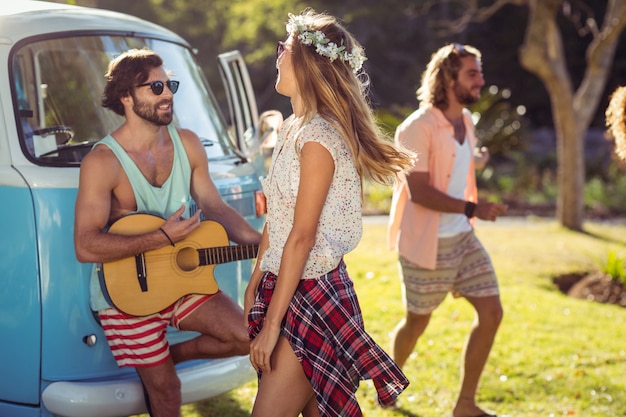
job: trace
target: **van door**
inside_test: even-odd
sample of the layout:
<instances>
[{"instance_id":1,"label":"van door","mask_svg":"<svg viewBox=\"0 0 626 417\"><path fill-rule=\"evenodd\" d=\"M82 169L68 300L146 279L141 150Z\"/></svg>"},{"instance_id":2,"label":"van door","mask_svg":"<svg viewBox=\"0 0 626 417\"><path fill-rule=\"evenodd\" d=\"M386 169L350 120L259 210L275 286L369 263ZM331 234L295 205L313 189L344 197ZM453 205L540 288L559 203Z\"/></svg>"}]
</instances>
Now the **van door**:
<instances>
[{"instance_id":1,"label":"van door","mask_svg":"<svg viewBox=\"0 0 626 417\"><path fill-rule=\"evenodd\" d=\"M225 88L230 116L231 126L235 146L246 158L260 168L264 165L258 165L257 161L262 161L260 151L258 111L254 92L245 61L239 51L232 51L218 55L220 72Z\"/></svg>"},{"instance_id":2,"label":"van door","mask_svg":"<svg viewBox=\"0 0 626 417\"><path fill-rule=\"evenodd\" d=\"M0 406L3 401L15 404L23 404L33 406L39 403L40 376L41 322L41 295L38 281L39 271L37 240L33 202L30 189L22 177L14 169L3 162L0 166L0 197L4 203L0 208L0 228L2 235L0 242L0 285L0 327L2 331L0 353ZM1 143L0 152L9 153L5 143ZM0 414L10 412L8 408L4 408Z\"/></svg>"},{"instance_id":3,"label":"van door","mask_svg":"<svg viewBox=\"0 0 626 417\"><path fill-rule=\"evenodd\" d=\"M46 289L40 287L39 282L40 265L38 255L38 246L33 197L28 183L13 164L12 152L16 146L15 122L9 86L9 72L4 64L0 69L0 198L3 203L0 207L0 340L0 415L27 415L13 410L25 405L31 408L39 403L41 357L41 291Z\"/></svg>"}]
</instances>

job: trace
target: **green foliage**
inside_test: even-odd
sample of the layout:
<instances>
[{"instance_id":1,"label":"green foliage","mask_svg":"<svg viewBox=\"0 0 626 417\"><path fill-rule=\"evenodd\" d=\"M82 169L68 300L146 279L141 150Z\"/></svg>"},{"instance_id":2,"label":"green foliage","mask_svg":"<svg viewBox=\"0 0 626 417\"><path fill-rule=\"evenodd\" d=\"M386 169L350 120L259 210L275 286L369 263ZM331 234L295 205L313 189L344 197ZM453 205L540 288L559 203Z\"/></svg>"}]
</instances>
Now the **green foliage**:
<instances>
[{"instance_id":1,"label":"green foliage","mask_svg":"<svg viewBox=\"0 0 626 417\"><path fill-rule=\"evenodd\" d=\"M487 147L492 155L506 154L516 150L523 150L526 142L525 137L528 133L526 129L528 124L524 117L525 110L522 105L514 110L510 101L511 93L510 89L502 89L492 85L483 91L479 101L470 107L475 120L476 134L481 145Z\"/></svg>"},{"instance_id":2,"label":"green foliage","mask_svg":"<svg viewBox=\"0 0 626 417\"><path fill-rule=\"evenodd\" d=\"M364 203L363 212L366 214L384 214L389 213L392 195L392 187L384 185L371 181L365 181L363 186L364 190Z\"/></svg>"},{"instance_id":3,"label":"green foliage","mask_svg":"<svg viewBox=\"0 0 626 417\"><path fill-rule=\"evenodd\" d=\"M614 280L621 283L626 288L626 259L622 256L618 256L614 249L608 252L607 258L601 271L611 277Z\"/></svg>"},{"instance_id":4,"label":"green foliage","mask_svg":"<svg viewBox=\"0 0 626 417\"><path fill-rule=\"evenodd\" d=\"M284 28L287 12L298 12L307 6L336 15L342 19L363 45L370 59L366 63L366 68L371 77L371 87L376 107L389 108L396 105L412 105L415 101L415 90L419 84L419 77L432 53L446 42L461 42L476 45L483 53L483 68L489 83L499 85L502 91L510 89L515 97L513 107L523 104L528 110L528 117L543 126L552 124L550 103L545 88L537 78L521 67L518 57L518 48L523 39L528 7L505 5L489 19L480 24L470 24L463 33L451 33L453 20L465 21L469 16L462 15L468 11L468 1L443 1L387 0L383 1L331 0L136 0L50 0L58 2L115 10L131 14L162 25L180 34L199 50L199 59L212 85L221 82L215 63L215 55L230 49L239 48L249 64L255 88L259 95L259 107L262 111L277 107L280 97L267 88L275 76L274 53L276 41L284 37ZM567 69L575 85L585 71L585 48L591 38L573 33L570 19L559 19L559 30L567 29L564 40L569 65ZM582 0L589 18L599 18L604 12L603 2ZM624 80L618 49L616 56L616 66L609 79L612 86ZM603 112L599 109L597 118L602 120L595 125L603 123Z\"/></svg>"},{"instance_id":5,"label":"green foliage","mask_svg":"<svg viewBox=\"0 0 626 417\"><path fill-rule=\"evenodd\" d=\"M622 214L626 212L626 166L623 162L613 159L606 170L607 172L604 178L596 176L592 178L585 184L584 193L584 198L585 206L591 211L600 215Z\"/></svg>"},{"instance_id":6,"label":"green foliage","mask_svg":"<svg viewBox=\"0 0 626 417\"><path fill-rule=\"evenodd\" d=\"M254 68L258 65L269 65L274 58L277 41L286 37L285 23L288 13L297 13L305 7L302 2L295 0L240 0L227 2L230 6L228 11L227 26L223 46L227 48L239 48L246 51L245 57L249 65Z\"/></svg>"}]
</instances>

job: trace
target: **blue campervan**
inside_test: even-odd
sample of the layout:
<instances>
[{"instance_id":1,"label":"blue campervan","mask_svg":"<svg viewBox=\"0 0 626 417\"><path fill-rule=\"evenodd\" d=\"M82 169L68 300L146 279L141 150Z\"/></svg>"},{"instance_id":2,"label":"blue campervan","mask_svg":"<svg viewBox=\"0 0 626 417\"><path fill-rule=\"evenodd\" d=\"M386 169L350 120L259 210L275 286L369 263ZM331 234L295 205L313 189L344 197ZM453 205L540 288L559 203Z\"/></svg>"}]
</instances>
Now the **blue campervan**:
<instances>
[{"instance_id":1,"label":"blue campervan","mask_svg":"<svg viewBox=\"0 0 626 417\"><path fill-rule=\"evenodd\" d=\"M194 57L194 50L183 38L162 27L121 13L45 2L13 0L0 6L0 217L0 416L125 416L145 412L141 388L133 369L118 369L93 312L89 309L88 290L90 266L76 261L73 239L74 207L80 163L93 144L121 124L120 117L100 106L107 64L115 55L127 49L148 47L159 53L181 84L175 99L175 125L193 130L202 138L210 163L211 174L224 199L244 216L255 228L262 229L265 202L259 185L264 165L259 146L257 109L246 69L238 52L226 53L217 58L228 98L223 115ZM178 366L185 403L201 400L230 390L254 378L247 356L218 360L192 361ZM224 291L241 303L252 260L217 265L214 275ZM173 344L194 335L172 331L167 335Z\"/></svg>"}]
</instances>

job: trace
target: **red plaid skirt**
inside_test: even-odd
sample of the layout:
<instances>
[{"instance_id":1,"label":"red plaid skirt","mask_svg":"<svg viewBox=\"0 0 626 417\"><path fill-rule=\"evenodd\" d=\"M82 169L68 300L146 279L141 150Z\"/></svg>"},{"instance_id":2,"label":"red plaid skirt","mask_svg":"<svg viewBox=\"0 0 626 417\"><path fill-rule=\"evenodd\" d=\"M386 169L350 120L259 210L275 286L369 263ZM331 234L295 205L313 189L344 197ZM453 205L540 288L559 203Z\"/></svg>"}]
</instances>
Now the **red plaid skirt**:
<instances>
[{"instance_id":1,"label":"red plaid skirt","mask_svg":"<svg viewBox=\"0 0 626 417\"><path fill-rule=\"evenodd\" d=\"M281 333L289 342L314 390L321 416L343 416L350 417L363 416L355 396L360 380L372 379L378 395L378 402L384 406L393 404L397 396L408 386L409 382L398 366L389 356L365 331L361 312L352 282L347 273L345 264L342 260L336 269L317 279L307 279L301 280L283 320ZM265 271L257 290L255 303L249 314L249 339L254 339L261 329L274 289L277 276Z\"/></svg>"}]
</instances>

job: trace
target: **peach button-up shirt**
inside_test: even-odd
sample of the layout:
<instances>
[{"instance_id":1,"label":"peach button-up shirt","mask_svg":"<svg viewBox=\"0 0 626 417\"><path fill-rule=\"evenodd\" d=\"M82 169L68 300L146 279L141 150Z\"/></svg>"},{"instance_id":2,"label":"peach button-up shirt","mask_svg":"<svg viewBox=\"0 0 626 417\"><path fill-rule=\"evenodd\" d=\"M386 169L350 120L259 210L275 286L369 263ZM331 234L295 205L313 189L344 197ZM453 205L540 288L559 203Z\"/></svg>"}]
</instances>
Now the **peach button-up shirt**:
<instances>
[{"instance_id":1,"label":"peach button-up shirt","mask_svg":"<svg viewBox=\"0 0 626 417\"><path fill-rule=\"evenodd\" d=\"M448 187L455 159L455 140L453 127L438 108L428 106L417 110L398 126L395 136L395 142L417 153L417 160L410 172L428 172L430 176L430 185L445 193ZM398 251L399 255L420 267L427 269L434 269L436 265L440 213L410 201L406 177L395 183L390 214L388 235L390 248ZM470 166L466 181L465 200L477 202L477 192L474 159L470 157ZM475 130L469 110L465 109L463 113L466 130L466 140L469 140L470 149L474 149L476 142Z\"/></svg>"}]
</instances>

